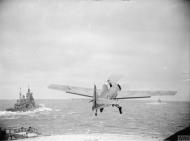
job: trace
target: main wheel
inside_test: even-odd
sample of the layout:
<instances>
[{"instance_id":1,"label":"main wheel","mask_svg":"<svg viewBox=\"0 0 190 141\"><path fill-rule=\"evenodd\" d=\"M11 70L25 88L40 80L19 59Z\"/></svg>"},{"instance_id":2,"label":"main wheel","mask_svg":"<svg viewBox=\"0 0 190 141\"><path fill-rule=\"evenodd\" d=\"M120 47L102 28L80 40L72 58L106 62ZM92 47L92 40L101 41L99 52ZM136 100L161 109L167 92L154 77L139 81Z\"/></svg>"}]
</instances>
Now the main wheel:
<instances>
[{"instance_id":1,"label":"main wheel","mask_svg":"<svg viewBox=\"0 0 190 141\"><path fill-rule=\"evenodd\" d=\"M102 113L104 108L101 108L100 111Z\"/></svg>"},{"instance_id":2,"label":"main wheel","mask_svg":"<svg viewBox=\"0 0 190 141\"><path fill-rule=\"evenodd\" d=\"M119 111L121 115L122 113L122 107L119 107Z\"/></svg>"}]
</instances>

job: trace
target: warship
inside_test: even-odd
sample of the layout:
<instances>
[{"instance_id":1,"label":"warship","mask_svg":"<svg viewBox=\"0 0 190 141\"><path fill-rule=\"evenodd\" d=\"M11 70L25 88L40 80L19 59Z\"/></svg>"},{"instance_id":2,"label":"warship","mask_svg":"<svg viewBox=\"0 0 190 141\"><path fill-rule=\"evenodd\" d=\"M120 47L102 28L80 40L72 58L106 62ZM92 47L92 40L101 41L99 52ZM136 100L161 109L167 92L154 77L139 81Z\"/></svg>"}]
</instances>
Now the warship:
<instances>
[{"instance_id":1,"label":"warship","mask_svg":"<svg viewBox=\"0 0 190 141\"><path fill-rule=\"evenodd\" d=\"M15 103L13 108L9 108L5 110L7 111L18 112L16 111L24 112L33 110L40 107L39 106L39 105L35 103L34 96L33 98L33 93L31 91L29 87L28 90L26 94L27 95L22 95L21 91L21 87L20 89L19 96L19 100L18 98L16 103Z\"/></svg>"}]
</instances>

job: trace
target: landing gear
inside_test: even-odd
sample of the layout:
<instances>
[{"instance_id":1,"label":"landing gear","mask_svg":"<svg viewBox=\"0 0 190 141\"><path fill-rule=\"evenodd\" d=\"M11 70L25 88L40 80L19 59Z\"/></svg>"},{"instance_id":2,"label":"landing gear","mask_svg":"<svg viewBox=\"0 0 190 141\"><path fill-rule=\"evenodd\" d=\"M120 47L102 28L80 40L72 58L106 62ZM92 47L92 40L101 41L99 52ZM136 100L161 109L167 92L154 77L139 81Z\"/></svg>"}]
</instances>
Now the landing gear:
<instances>
[{"instance_id":1,"label":"landing gear","mask_svg":"<svg viewBox=\"0 0 190 141\"><path fill-rule=\"evenodd\" d=\"M122 108L123 107L119 106L119 111L121 115L122 113Z\"/></svg>"},{"instance_id":2,"label":"landing gear","mask_svg":"<svg viewBox=\"0 0 190 141\"><path fill-rule=\"evenodd\" d=\"M96 117L97 115L97 110L96 108L95 115Z\"/></svg>"},{"instance_id":3,"label":"landing gear","mask_svg":"<svg viewBox=\"0 0 190 141\"><path fill-rule=\"evenodd\" d=\"M117 104L112 104L112 107L114 107L114 106L118 108L119 109L119 113L122 114L122 107Z\"/></svg>"},{"instance_id":4,"label":"landing gear","mask_svg":"<svg viewBox=\"0 0 190 141\"><path fill-rule=\"evenodd\" d=\"M101 108L100 111L102 113L104 108Z\"/></svg>"}]
</instances>

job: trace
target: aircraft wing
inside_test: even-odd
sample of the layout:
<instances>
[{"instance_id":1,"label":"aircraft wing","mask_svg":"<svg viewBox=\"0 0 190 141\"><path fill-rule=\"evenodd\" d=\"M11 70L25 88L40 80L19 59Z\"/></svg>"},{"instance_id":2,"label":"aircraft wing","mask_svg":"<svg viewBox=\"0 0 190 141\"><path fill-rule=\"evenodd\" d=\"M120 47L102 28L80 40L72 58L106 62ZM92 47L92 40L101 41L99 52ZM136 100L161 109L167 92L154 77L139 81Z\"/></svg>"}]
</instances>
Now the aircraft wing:
<instances>
[{"instance_id":1,"label":"aircraft wing","mask_svg":"<svg viewBox=\"0 0 190 141\"><path fill-rule=\"evenodd\" d=\"M130 90L126 91L122 91L118 92L119 95L123 95L123 97L118 97L115 99L127 99L142 98L149 98L153 96L172 96L176 94L178 92L176 91L167 91L159 90L155 91L147 90Z\"/></svg>"},{"instance_id":2,"label":"aircraft wing","mask_svg":"<svg viewBox=\"0 0 190 141\"><path fill-rule=\"evenodd\" d=\"M94 97L92 96L93 94L93 89L89 88L76 87L72 86L62 85L56 84L52 84L47 87L49 88L58 90L65 91L67 93L68 93L81 96L88 97Z\"/></svg>"}]
</instances>

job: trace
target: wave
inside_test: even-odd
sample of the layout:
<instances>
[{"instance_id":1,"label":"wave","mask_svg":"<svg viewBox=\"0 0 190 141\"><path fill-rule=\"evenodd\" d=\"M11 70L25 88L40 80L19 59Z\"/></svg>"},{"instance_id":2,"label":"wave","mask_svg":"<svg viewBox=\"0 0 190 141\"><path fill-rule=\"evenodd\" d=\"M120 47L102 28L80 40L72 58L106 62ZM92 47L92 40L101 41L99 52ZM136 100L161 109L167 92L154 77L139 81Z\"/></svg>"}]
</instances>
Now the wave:
<instances>
[{"instance_id":1,"label":"wave","mask_svg":"<svg viewBox=\"0 0 190 141\"><path fill-rule=\"evenodd\" d=\"M66 113L69 115L77 114L77 112L71 112L73 111Z\"/></svg>"},{"instance_id":2,"label":"wave","mask_svg":"<svg viewBox=\"0 0 190 141\"><path fill-rule=\"evenodd\" d=\"M61 109L55 109L56 113L57 112L61 111Z\"/></svg>"},{"instance_id":3,"label":"wave","mask_svg":"<svg viewBox=\"0 0 190 141\"><path fill-rule=\"evenodd\" d=\"M157 105L168 104L165 102L147 102L149 103L145 103L148 104Z\"/></svg>"},{"instance_id":4,"label":"wave","mask_svg":"<svg viewBox=\"0 0 190 141\"><path fill-rule=\"evenodd\" d=\"M22 141L40 141L53 141L51 140L60 141L64 141L62 140L68 141L66 140L73 141L104 141L127 141L125 140L134 141L151 141L158 140L151 137L144 137L137 135L130 135L114 134L67 134L63 135L56 135L46 136L42 136L34 138L26 139L22 139Z\"/></svg>"},{"instance_id":5,"label":"wave","mask_svg":"<svg viewBox=\"0 0 190 141\"><path fill-rule=\"evenodd\" d=\"M40 104L40 107L36 109L29 111L24 112L20 111L15 112L9 111L0 111L0 116L4 116L19 115L26 115L35 113L39 112L48 111L52 111L52 109L47 107L46 108L44 104Z\"/></svg>"}]
</instances>

